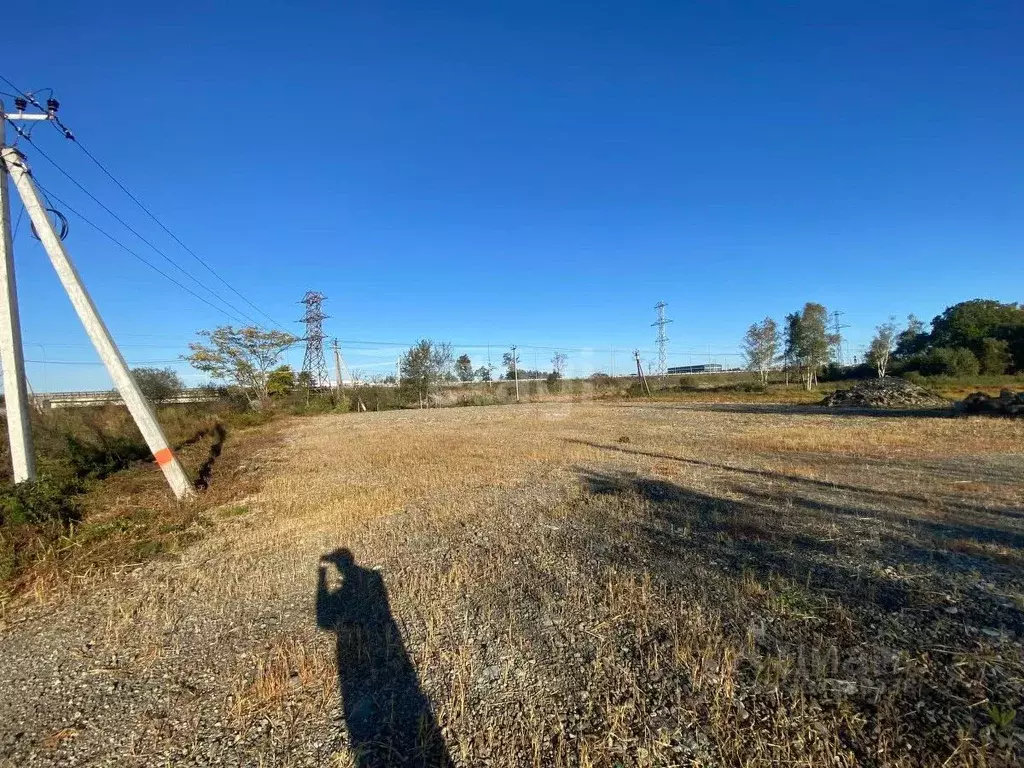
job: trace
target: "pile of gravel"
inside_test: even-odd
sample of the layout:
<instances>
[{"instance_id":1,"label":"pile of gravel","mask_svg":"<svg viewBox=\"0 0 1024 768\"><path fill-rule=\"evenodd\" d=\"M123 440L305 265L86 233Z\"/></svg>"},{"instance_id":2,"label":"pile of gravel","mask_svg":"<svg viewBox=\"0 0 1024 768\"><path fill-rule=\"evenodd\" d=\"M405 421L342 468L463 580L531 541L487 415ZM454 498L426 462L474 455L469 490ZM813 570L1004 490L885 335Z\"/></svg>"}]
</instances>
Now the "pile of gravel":
<instances>
[{"instance_id":1,"label":"pile of gravel","mask_svg":"<svg viewBox=\"0 0 1024 768\"><path fill-rule=\"evenodd\" d=\"M848 389L841 389L831 393L824 398L822 405L833 407L875 407L884 408L907 407L940 407L948 405L945 400L923 388L903 379L894 377L887 377L879 379L871 379L860 382Z\"/></svg>"},{"instance_id":2,"label":"pile of gravel","mask_svg":"<svg viewBox=\"0 0 1024 768\"><path fill-rule=\"evenodd\" d=\"M1015 394L1012 390L1004 389L997 398L991 397L981 392L974 392L956 405L958 412L965 414L976 414L1013 417L1024 417L1024 391Z\"/></svg>"}]
</instances>

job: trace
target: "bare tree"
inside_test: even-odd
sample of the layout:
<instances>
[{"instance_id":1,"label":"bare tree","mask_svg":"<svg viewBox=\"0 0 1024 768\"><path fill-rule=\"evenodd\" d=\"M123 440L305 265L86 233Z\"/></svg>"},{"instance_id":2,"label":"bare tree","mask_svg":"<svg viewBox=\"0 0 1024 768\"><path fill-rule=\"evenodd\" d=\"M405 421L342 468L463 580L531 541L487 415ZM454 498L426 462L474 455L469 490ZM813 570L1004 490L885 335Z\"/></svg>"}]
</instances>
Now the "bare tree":
<instances>
[{"instance_id":1,"label":"bare tree","mask_svg":"<svg viewBox=\"0 0 1024 768\"><path fill-rule=\"evenodd\" d=\"M879 378L884 378L898 337L897 328L893 317L890 321L877 327L875 335L870 344L867 356L868 362L875 367Z\"/></svg>"},{"instance_id":2,"label":"bare tree","mask_svg":"<svg viewBox=\"0 0 1024 768\"><path fill-rule=\"evenodd\" d=\"M769 373L777 358L780 342L779 332L775 321L767 316L761 323L756 323L750 326L743 340L743 354L746 361L748 370L755 371L759 374L762 385L767 385Z\"/></svg>"},{"instance_id":3,"label":"bare tree","mask_svg":"<svg viewBox=\"0 0 1024 768\"><path fill-rule=\"evenodd\" d=\"M557 376L559 378L563 378L568 357L563 353L557 351L551 360L553 371Z\"/></svg>"},{"instance_id":4,"label":"bare tree","mask_svg":"<svg viewBox=\"0 0 1024 768\"><path fill-rule=\"evenodd\" d=\"M261 407L268 399L268 381L271 371L278 366L281 356L288 347L299 341L297 337L286 332L267 330L252 326L236 329L230 325L216 328L212 331L202 331L198 334L207 339L209 343L197 342L190 343L191 354L184 357L193 367L217 379L236 385L241 389L253 407Z\"/></svg>"}]
</instances>

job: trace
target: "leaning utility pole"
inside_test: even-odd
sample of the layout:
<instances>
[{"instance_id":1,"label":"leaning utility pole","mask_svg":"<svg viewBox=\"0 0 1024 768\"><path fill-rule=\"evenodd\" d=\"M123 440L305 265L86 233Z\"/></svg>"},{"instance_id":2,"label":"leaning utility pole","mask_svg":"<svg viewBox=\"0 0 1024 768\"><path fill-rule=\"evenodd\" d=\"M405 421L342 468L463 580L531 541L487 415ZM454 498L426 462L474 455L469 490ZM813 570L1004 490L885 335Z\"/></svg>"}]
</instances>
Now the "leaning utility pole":
<instances>
[{"instance_id":1,"label":"leaning utility pole","mask_svg":"<svg viewBox=\"0 0 1024 768\"><path fill-rule=\"evenodd\" d=\"M193 486L169 444L151 406L135 382L124 359L99 314L50 219L32 179L30 170L23 155L14 148L5 147L0 155L0 160L10 175L20 195L31 222L76 312L122 398L177 498L184 499L194 495ZM49 115L53 115L57 108L52 107Z\"/></svg>"},{"instance_id":2,"label":"leaning utility pole","mask_svg":"<svg viewBox=\"0 0 1024 768\"><path fill-rule=\"evenodd\" d=\"M29 417L29 403L17 296L10 215L10 203L8 173L5 162L0 162L0 363L3 369L4 394L14 483L36 479L34 448ZM5 139L7 118L2 101L0 101L0 157L6 154Z\"/></svg>"},{"instance_id":3,"label":"leaning utility pole","mask_svg":"<svg viewBox=\"0 0 1024 768\"><path fill-rule=\"evenodd\" d=\"M322 322L329 317L322 312L322 304L326 297L321 293L314 291L307 291L300 303L306 305L306 311L300 321L305 323L306 329L304 340L306 344L302 372L307 373L313 387L319 387L330 380L323 349L323 341L326 336L323 331Z\"/></svg>"},{"instance_id":4,"label":"leaning utility pole","mask_svg":"<svg viewBox=\"0 0 1024 768\"><path fill-rule=\"evenodd\" d=\"M651 394L651 390L642 369L639 350L634 350L634 355L636 363L637 373L639 381L645 389L649 397Z\"/></svg>"},{"instance_id":5,"label":"leaning utility pole","mask_svg":"<svg viewBox=\"0 0 1024 768\"><path fill-rule=\"evenodd\" d=\"M517 364L516 345L511 345L513 371L515 383L516 400L517 404L520 400L519 385L518 381Z\"/></svg>"},{"instance_id":6,"label":"leaning utility pole","mask_svg":"<svg viewBox=\"0 0 1024 768\"><path fill-rule=\"evenodd\" d=\"M669 340L665 332L665 326L673 321L665 318L665 307L668 305L663 301L659 301L655 306L657 313L657 321L651 325L658 328L658 334L656 340L658 347L658 375L664 376L667 369L667 345Z\"/></svg>"},{"instance_id":7,"label":"leaning utility pole","mask_svg":"<svg viewBox=\"0 0 1024 768\"><path fill-rule=\"evenodd\" d=\"M343 385L341 370L341 360L339 347L337 339L334 339L332 344L334 357L336 380L336 386L337 394L340 395Z\"/></svg>"}]
</instances>

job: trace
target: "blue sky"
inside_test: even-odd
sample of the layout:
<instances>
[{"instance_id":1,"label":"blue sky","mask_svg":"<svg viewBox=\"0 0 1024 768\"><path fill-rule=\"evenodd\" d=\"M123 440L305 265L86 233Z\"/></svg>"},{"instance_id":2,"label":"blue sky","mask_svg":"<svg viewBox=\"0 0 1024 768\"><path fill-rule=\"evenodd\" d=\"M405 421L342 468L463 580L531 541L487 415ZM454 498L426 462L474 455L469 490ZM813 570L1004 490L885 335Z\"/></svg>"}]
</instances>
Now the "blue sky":
<instances>
[{"instance_id":1,"label":"blue sky","mask_svg":"<svg viewBox=\"0 0 1024 768\"><path fill-rule=\"evenodd\" d=\"M1024 280L1024 144L1024 6L1018 2L858 2L544 3L520 2L385 3L19 3L10 9L1 71L23 89L54 87L67 125L187 244L265 312L296 332L302 294L311 287L328 295L326 332L345 340L411 341L421 335L466 344L508 344L571 348L570 369L608 369L608 348L653 350L655 301L669 302L671 363L735 350L748 324L817 301L844 312L852 349L864 344L879 321L913 312L929 319L951 303L975 297L1019 301ZM68 247L129 361L174 360L197 330L228 321L71 218ZM31 374L36 389L109 387L43 253L23 221L15 244L26 348ZM36 130L39 146L144 235L230 302L255 314L182 251L58 132ZM27 146L29 160L42 184L155 263L161 262ZM387 370L396 348L344 345L349 366L370 372Z\"/></svg>"}]
</instances>

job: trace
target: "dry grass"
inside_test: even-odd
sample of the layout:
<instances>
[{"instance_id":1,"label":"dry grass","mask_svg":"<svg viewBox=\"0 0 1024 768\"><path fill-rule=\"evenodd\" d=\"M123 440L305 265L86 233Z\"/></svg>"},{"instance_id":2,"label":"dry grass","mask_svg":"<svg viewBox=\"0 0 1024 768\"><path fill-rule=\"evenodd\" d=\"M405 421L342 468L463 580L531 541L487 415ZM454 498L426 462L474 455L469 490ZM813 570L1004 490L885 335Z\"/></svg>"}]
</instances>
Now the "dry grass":
<instances>
[{"instance_id":1,"label":"dry grass","mask_svg":"<svg viewBox=\"0 0 1024 768\"><path fill-rule=\"evenodd\" d=\"M256 594L272 599L308 569L313 550L360 543L359 555L389 574L394 610L413 626L410 647L458 758L472 764L485 757L508 765L659 765L687 755L715 762L841 764L867 759L893 765L921 763L899 725L905 700L896 696L885 713L817 687L857 687L828 669L830 656L846 651L835 635L865 637L868 611L845 605L842 596L809 588L799 575L747 568L732 572L703 560L683 584L636 565L629 551L595 561L590 548L603 539L641 551L652 543L633 528L656 514L662 503L633 490L615 502L570 490L582 467L598 466L692 491L700 510L682 523L679 544L709 538L720 550L797 541L810 536L834 549L841 540L876 568L862 541L885 541L883 530L898 509L903 526L940 519L951 527L977 525L974 514L953 512L963 495L932 468L912 466L919 460L1005 454L1019 447L1024 430L1020 424L979 420L756 416L640 405L628 409L568 405L389 415L371 419L301 423L291 433L281 473L267 482L261 498L269 526L238 543L238 554L280 552L262 570ZM936 764L999 763L1002 752L977 724L946 745L929 745ZM566 648L586 647L584 677L569 674L562 665L573 657L537 637L536 622L578 619ZM927 543L950 553L969 553L982 563L1012 564L1020 550L967 538L940 538ZM750 616L797 627L798 647L787 651L757 648ZM848 504L851 496L862 505L853 538L809 503ZM583 542L559 543L558 520L588 521ZM464 538L467 527L513 544L475 547ZM802 478L827 485L805 500L785 487ZM863 459L902 461L916 477L908 488L907 469L864 468ZM793 481L779 462L794 454L803 460ZM497 663L477 649L488 640L501 648ZM794 679L805 652L819 668ZM474 638L472 626L498 627L493 638ZM895 487L921 494L915 501L887 496ZM1020 691L1020 664L1002 668ZM872 754L850 749L850 740L869 739ZM997 495L1014 497L1022 487L1002 482ZM959 664L975 670L977 657L965 649ZM549 521L516 529L516 516ZM583 693L587 706L575 713L570 699ZM769 505L751 505L757 494L773 496ZM718 588L697 585L701 570ZM675 568L691 560L679 550ZM670 690L643 682L653 677ZM705 511L716 521L710 534ZM514 705L516 718L501 715Z\"/></svg>"},{"instance_id":2,"label":"dry grass","mask_svg":"<svg viewBox=\"0 0 1024 768\"><path fill-rule=\"evenodd\" d=\"M336 664L325 644L312 643L300 636L285 636L276 640L269 649L258 655L254 655L251 661L250 673L245 680L237 681L230 695L231 715L242 720L247 720L284 707L289 696L303 693L313 705L314 711L322 715L338 702L335 682Z\"/></svg>"},{"instance_id":3,"label":"dry grass","mask_svg":"<svg viewBox=\"0 0 1024 768\"><path fill-rule=\"evenodd\" d=\"M278 424L246 428L224 427L213 415L202 419L170 420L168 432L187 473L194 478L206 471L210 476L208 486L194 503L178 504L169 492L162 474L152 461L137 462L129 468L87 485L85 492L75 499L81 520L52 536L39 538L30 564L0 586L0 619L12 601L16 604L27 597L41 603L70 596L82 587L100 581L110 574L134 569L156 556L174 556L201 537L222 518L244 509L244 500L258 489L261 479L261 462L276 443Z\"/></svg>"},{"instance_id":4,"label":"dry grass","mask_svg":"<svg viewBox=\"0 0 1024 768\"><path fill-rule=\"evenodd\" d=\"M801 453L855 457L892 458L900 457L957 456L1016 451L1020 445L1021 428L1011 423L1002 428L993 425L991 419L981 418L946 419L936 418L894 418L885 420L885 430L867 420L833 419L824 417L804 419L804 423L789 426L771 425L754 425L740 431L728 441L739 450L763 453Z\"/></svg>"},{"instance_id":5,"label":"dry grass","mask_svg":"<svg viewBox=\"0 0 1024 768\"><path fill-rule=\"evenodd\" d=\"M250 762L302 763L313 741L320 764L352 765L353 754L337 721L336 638L315 628L316 572L323 553L348 546L363 568L381 573L418 684L433 702L439 731L457 765L539 766L780 765L994 766L1016 764L1024 744L1019 711L1024 684L1020 645L1024 624L1024 532L1019 511L1024 500L1024 423L999 420L870 417L726 410L672 403L559 403L513 407L374 413L292 420L260 461L259 480L242 511L182 553L179 564L151 569L137 586L117 591L104 622L102 643L132 657L133 670L182 670L209 677L207 698L221 702L192 726L199 731L228 717L242 735L234 748ZM139 743L141 752L161 749L170 736L157 734ZM83 742L84 733L53 746Z\"/></svg>"}]
</instances>

